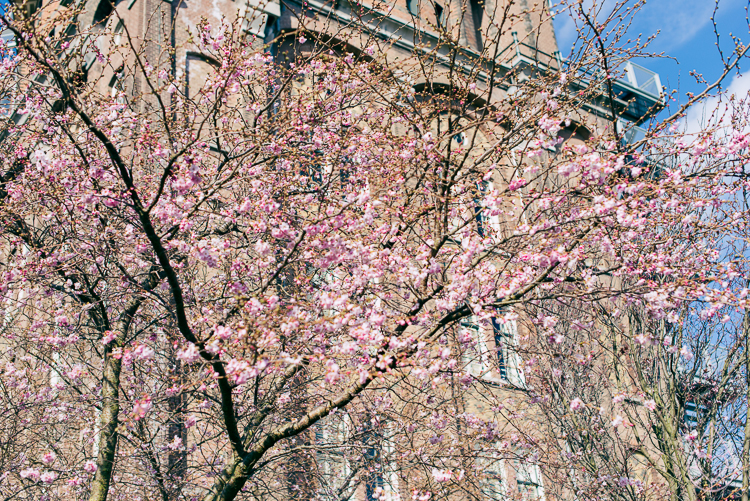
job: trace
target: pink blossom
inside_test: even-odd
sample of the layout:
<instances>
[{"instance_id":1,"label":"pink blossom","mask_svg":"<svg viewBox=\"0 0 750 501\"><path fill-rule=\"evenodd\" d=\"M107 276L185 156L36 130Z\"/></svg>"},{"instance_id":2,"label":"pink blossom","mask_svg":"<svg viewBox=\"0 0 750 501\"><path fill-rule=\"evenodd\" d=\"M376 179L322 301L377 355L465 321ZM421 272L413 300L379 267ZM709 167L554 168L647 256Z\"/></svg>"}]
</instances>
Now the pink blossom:
<instances>
[{"instance_id":1,"label":"pink blossom","mask_svg":"<svg viewBox=\"0 0 750 501\"><path fill-rule=\"evenodd\" d=\"M192 343L188 343L186 348L178 352L176 357L186 363L194 363L200 359L200 353L197 347Z\"/></svg>"},{"instance_id":2,"label":"pink blossom","mask_svg":"<svg viewBox=\"0 0 750 501\"><path fill-rule=\"evenodd\" d=\"M75 364L71 369L71 370L66 373L67 377L74 381L81 378L85 373L84 367L80 364Z\"/></svg>"},{"instance_id":3,"label":"pink blossom","mask_svg":"<svg viewBox=\"0 0 750 501\"><path fill-rule=\"evenodd\" d=\"M549 342L555 344L561 344L564 342L565 338L564 334L559 333L555 333L549 336Z\"/></svg>"},{"instance_id":4,"label":"pink blossom","mask_svg":"<svg viewBox=\"0 0 750 501\"><path fill-rule=\"evenodd\" d=\"M117 336L116 332L112 331L105 331L104 335L102 339L102 344L106 345L110 343L114 340L115 340Z\"/></svg>"},{"instance_id":5,"label":"pink blossom","mask_svg":"<svg viewBox=\"0 0 750 501\"><path fill-rule=\"evenodd\" d=\"M134 404L133 413L134 419L137 420L143 419L147 413L151 410L153 403L152 405L151 397L147 396L142 399L138 401Z\"/></svg>"},{"instance_id":6,"label":"pink blossom","mask_svg":"<svg viewBox=\"0 0 750 501\"><path fill-rule=\"evenodd\" d=\"M449 470L440 470L433 467L432 474L433 477L436 482L446 482L450 481L453 473Z\"/></svg>"},{"instance_id":7,"label":"pink blossom","mask_svg":"<svg viewBox=\"0 0 750 501\"><path fill-rule=\"evenodd\" d=\"M145 360L151 359L155 356L155 351L151 348L145 345L138 345L133 352L136 357L140 359Z\"/></svg>"},{"instance_id":8,"label":"pink blossom","mask_svg":"<svg viewBox=\"0 0 750 501\"><path fill-rule=\"evenodd\" d=\"M644 345L648 343L649 339L649 336L645 334L639 334L635 336L635 342L640 345Z\"/></svg>"},{"instance_id":9,"label":"pink blossom","mask_svg":"<svg viewBox=\"0 0 750 501\"><path fill-rule=\"evenodd\" d=\"M97 466L96 462L92 460L89 460L84 463L83 470L91 474L95 472L97 470Z\"/></svg>"},{"instance_id":10,"label":"pink blossom","mask_svg":"<svg viewBox=\"0 0 750 501\"><path fill-rule=\"evenodd\" d=\"M57 477L57 473L56 473L52 471L45 471L45 472L41 474L40 479L45 483L52 483Z\"/></svg>"},{"instance_id":11,"label":"pink blossom","mask_svg":"<svg viewBox=\"0 0 750 501\"><path fill-rule=\"evenodd\" d=\"M680 355L688 361L692 360L693 358L693 353L686 347L682 347L680 351Z\"/></svg>"},{"instance_id":12,"label":"pink blossom","mask_svg":"<svg viewBox=\"0 0 750 501\"><path fill-rule=\"evenodd\" d=\"M579 398L576 398L571 401L570 405L570 409L574 411L581 409L584 405L583 401Z\"/></svg>"},{"instance_id":13,"label":"pink blossom","mask_svg":"<svg viewBox=\"0 0 750 501\"><path fill-rule=\"evenodd\" d=\"M644 402L644 406L647 407L650 411L654 411L655 410L657 406L655 401L650 399L651 400L647 400Z\"/></svg>"},{"instance_id":14,"label":"pink blossom","mask_svg":"<svg viewBox=\"0 0 750 501\"><path fill-rule=\"evenodd\" d=\"M28 468L22 471L18 474L22 477L20 478L28 479L34 481L38 481L40 477L40 471L34 468Z\"/></svg>"},{"instance_id":15,"label":"pink blossom","mask_svg":"<svg viewBox=\"0 0 750 501\"><path fill-rule=\"evenodd\" d=\"M175 435L172 440L167 446L168 449L173 450L179 450L183 445L182 439L179 436Z\"/></svg>"}]
</instances>

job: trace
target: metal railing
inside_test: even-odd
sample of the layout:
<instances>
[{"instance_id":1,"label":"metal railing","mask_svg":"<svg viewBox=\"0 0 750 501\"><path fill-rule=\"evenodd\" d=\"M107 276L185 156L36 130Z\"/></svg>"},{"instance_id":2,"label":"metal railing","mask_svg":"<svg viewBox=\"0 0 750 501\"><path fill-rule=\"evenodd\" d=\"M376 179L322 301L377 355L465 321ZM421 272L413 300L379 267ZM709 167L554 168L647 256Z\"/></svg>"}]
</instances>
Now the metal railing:
<instances>
[{"instance_id":1,"label":"metal railing","mask_svg":"<svg viewBox=\"0 0 750 501\"><path fill-rule=\"evenodd\" d=\"M660 79L657 73L632 62L628 61L616 70L619 77L613 81L612 88L619 114L630 120L639 122L663 106L663 95ZM513 42L499 51L498 59L512 68L524 65L533 67L539 71L569 71L572 80L583 86L593 83L602 83L606 81L606 77L601 69L595 68L571 68L570 62L561 56L560 52L556 51L551 54L520 40L516 32L512 32Z\"/></svg>"},{"instance_id":2,"label":"metal railing","mask_svg":"<svg viewBox=\"0 0 750 501\"><path fill-rule=\"evenodd\" d=\"M517 32L511 32L513 42L498 53L498 59L517 60L516 64L521 61L540 63L550 69L558 71L568 67L568 61L560 55L560 51L555 51L551 54L529 44L519 40ZM621 69L623 78L617 79L616 82L650 95L660 100L662 93L659 74L629 60ZM603 75L597 75L598 72L589 70L578 70L579 76L589 80L593 80Z\"/></svg>"}]
</instances>

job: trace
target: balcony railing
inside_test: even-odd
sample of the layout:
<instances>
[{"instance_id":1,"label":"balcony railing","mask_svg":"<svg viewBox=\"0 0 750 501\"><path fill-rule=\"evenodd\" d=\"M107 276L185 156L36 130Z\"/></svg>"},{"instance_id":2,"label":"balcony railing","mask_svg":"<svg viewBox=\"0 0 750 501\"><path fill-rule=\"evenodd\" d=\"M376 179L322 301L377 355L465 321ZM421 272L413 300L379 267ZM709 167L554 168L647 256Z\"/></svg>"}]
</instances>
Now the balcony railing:
<instances>
[{"instance_id":1,"label":"balcony railing","mask_svg":"<svg viewBox=\"0 0 750 501\"><path fill-rule=\"evenodd\" d=\"M615 103L601 102L604 107L615 107L613 111L628 121L639 123L652 115L663 107L663 97L659 74L629 61L621 68L621 77L613 81L612 89L614 96ZM562 57L558 50L550 54L519 40L517 34L512 32L513 42L498 53L498 58L513 67L526 66L533 67L540 71L564 71L569 69L569 62ZM593 82L602 82L606 80L600 70L576 70L577 83L583 87Z\"/></svg>"},{"instance_id":2,"label":"balcony railing","mask_svg":"<svg viewBox=\"0 0 750 501\"><path fill-rule=\"evenodd\" d=\"M628 144L634 144L640 141L646 137L647 130L643 128L627 122L623 120L618 120L617 125L618 132L620 133L623 140Z\"/></svg>"},{"instance_id":3,"label":"balcony railing","mask_svg":"<svg viewBox=\"0 0 750 501\"><path fill-rule=\"evenodd\" d=\"M662 97L662 89L660 79L658 73L654 72L634 63L630 61L625 65L625 72L628 82L633 86L656 97Z\"/></svg>"}]
</instances>

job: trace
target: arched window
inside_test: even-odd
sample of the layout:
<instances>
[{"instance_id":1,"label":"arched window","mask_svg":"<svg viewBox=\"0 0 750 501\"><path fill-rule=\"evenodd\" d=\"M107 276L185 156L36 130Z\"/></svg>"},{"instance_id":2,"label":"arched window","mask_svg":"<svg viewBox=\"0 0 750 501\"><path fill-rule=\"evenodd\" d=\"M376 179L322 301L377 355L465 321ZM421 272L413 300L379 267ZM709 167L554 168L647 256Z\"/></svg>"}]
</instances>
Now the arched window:
<instances>
[{"instance_id":1,"label":"arched window","mask_svg":"<svg viewBox=\"0 0 750 501\"><path fill-rule=\"evenodd\" d=\"M192 97L203 89L208 79L215 74L217 68L221 68L221 64L213 58L207 55L198 52L188 51L186 55L185 68L185 77L186 87L185 92L187 96Z\"/></svg>"},{"instance_id":2,"label":"arched window","mask_svg":"<svg viewBox=\"0 0 750 501\"><path fill-rule=\"evenodd\" d=\"M407 9L410 14L411 14L415 17L419 17L419 0L406 0L407 2Z\"/></svg>"}]
</instances>

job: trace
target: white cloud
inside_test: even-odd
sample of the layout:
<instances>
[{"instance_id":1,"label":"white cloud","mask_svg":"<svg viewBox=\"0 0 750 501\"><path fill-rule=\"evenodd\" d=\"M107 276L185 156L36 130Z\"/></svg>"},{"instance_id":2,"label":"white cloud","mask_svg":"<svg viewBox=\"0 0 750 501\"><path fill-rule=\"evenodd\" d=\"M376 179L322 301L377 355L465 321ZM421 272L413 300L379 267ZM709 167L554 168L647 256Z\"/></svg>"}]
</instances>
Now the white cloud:
<instances>
[{"instance_id":1,"label":"white cloud","mask_svg":"<svg viewBox=\"0 0 750 501\"><path fill-rule=\"evenodd\" d=\"M656 51L671 51L685 44L694 38L698 32L710 24L714 3L706 0L681 0L677 3L673 0L654 0L649 2L637 13L625 39L635 39L640 33L643 39L660 31L652 47ZM561 51L565 54L577 38L575 19L566 12L561 12L555 20L555 26L558 43ZM726 0L720 4L719 16L731 14L740 0ZM599 17L600 21L608 13L608 9L615 4L614 0L596 1L597 9L601 8ZM593 4L593 0L584 0L584 8L589 9Z\"/></svg>"},{"instance_id":2,"label":"white cloud","mask_svg":"<svg viewBox=\"0 0 750 501\"><path fill-rule=\"evenodd\" d=\"M659 50L670 51L688 42L702 29L709 24L714 4L705 0L681 0L678 4L671 0L660 0L646 5L641 12L637 14L631 32L639 32L644 34L645 36L660 32L655 43Z\"/></svg>"}]
</instances>

